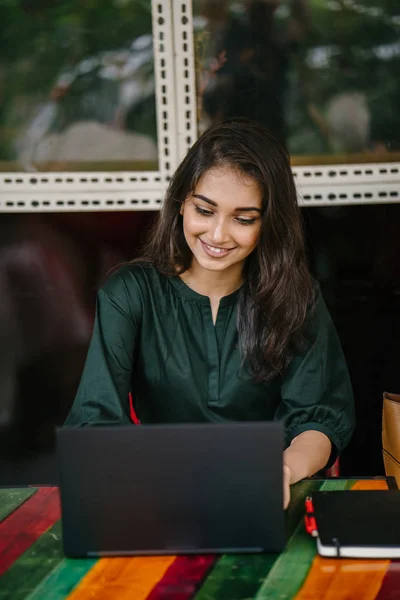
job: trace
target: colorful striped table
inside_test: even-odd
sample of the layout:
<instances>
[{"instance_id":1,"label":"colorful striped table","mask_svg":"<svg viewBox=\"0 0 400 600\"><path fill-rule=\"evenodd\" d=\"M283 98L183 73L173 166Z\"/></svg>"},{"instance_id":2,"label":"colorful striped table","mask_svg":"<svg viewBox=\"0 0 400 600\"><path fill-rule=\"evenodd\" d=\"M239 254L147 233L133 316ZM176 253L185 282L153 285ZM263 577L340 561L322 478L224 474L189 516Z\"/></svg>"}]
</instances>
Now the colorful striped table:
<instances>
[{"instance_id":1,"label":"colorful striped table","mask_svg":"<svg viewBox=\"0 0 400 600\"><path fill-rule=\"evenodd\" d=\"M79 600L83 599L100 600L268 600L347 600L351 599L372 600L394 600L400 598L400 561L370 560L322 559L316 555L314 540L305 533L302 518L305 496L313 489L388 489L384 478L356 480L337 479L327 480L308 480L294 486L288 517L292 533L286 549L282 554L248 555L146 557L87 559L66 559L62 553L59 497L57 488L48 487L34 488L0 489L0 598L12 600Z\"/></svg>"}]
</instances>

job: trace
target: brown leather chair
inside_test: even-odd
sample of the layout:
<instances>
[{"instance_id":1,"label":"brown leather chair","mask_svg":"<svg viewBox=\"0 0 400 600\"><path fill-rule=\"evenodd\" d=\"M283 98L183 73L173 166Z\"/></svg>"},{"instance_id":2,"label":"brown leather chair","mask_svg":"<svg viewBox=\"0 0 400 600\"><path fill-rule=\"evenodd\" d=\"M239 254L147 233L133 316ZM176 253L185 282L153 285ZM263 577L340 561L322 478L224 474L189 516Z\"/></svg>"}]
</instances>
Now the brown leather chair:
<instances>
[{"instance_id":1,"label":"brown leather chair","mask_svg":"<svg viewBox=\"0 0 400 600\"><path fill-rule=\"evenodd\" d=\"M398 485L400 488L400 394L389 393L385 392L383 396L382 434L382 445L383 457L386 475L395 477Z\"/></svg>"}]
</instances>

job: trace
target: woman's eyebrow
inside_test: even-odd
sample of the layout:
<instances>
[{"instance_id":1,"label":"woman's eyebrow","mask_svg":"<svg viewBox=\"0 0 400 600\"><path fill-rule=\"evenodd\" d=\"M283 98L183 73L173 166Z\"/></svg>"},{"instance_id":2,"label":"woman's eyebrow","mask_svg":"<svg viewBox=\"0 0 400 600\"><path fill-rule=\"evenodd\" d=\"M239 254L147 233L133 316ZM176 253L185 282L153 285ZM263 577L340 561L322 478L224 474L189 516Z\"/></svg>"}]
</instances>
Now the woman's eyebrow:
<instances>
[{"instance_id":1,"label":"woman's eyebrow","mask_svg":"<svg viewBox=\"0 0 400 600\"><path fill-rule=\"evenodd\" d=\"M261 208L255 207L238 207L233 210L236 212L248 212L255 211L261 214L262 212ZM203 201L215 207L218 207L218 204L214 201L201 194L193 194L193 198L194 197Z\"/></svg>"},{"instance_id":2,"label":"woman's eyebrow","mask_svg":"<svg viewBox=\"0 0 400 600\"><path fill-rule=\"evenodd\" d=\"M217 204L217 203L201 194L193 194L193 197L197 198L215 207L219 206Z\"/></svg>"}]
</instances>

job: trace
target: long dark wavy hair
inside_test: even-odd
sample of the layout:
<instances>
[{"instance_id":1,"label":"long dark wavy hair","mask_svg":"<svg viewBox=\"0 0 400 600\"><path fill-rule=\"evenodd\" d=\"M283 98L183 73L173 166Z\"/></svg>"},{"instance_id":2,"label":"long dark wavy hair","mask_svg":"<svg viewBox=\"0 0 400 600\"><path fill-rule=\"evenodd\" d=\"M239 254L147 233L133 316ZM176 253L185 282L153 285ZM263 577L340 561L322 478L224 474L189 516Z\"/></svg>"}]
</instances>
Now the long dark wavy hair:
<instances>
[{"instance_id":1,"label":"long dark wavy hair","mask_svg":"<svg viewBox=\"0 0 400 600\"><path fill-rule=\"evenodd\" d=\"M149 264L165 275L180 275L191 266L192 254L185 240L180 209L182 204L194 191L201 176L210 169L227 167L253 178L258 184L262 193L262 223L258 245L245 262L244 273L244 283L241 289L238 307L238 325L239 342L243 363L250 366L254 381L268 381L286 368L295 352L305 340L307 315L314 302L314 287L307 263L301 215L298 205L294 181L287 152L268 130L256 123L245 119L232 119L207 130L191 148L177 169L170 183L158 218L148 240L141 258L134 261Z\"/></svg>"}]
</instances>

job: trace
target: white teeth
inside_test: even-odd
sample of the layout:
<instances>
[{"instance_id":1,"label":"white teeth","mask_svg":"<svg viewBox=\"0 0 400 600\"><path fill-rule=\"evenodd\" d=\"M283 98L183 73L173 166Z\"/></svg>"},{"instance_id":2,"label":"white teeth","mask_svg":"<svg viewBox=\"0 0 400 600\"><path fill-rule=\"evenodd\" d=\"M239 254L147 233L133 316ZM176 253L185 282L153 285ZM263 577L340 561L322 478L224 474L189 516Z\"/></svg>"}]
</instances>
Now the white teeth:
<instances>
[{"instance_id":1,"label":"white teeth","mask_svg":"<svg viewBox=\"0 0 400 600\"><path fill-rule=\"evenodd\" d=\"M219 248L214 247L207 245L206 245L209 250L216 253L221 253L226 251L226 250Z\"/></svg>"}]
</instances>

